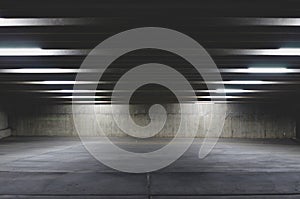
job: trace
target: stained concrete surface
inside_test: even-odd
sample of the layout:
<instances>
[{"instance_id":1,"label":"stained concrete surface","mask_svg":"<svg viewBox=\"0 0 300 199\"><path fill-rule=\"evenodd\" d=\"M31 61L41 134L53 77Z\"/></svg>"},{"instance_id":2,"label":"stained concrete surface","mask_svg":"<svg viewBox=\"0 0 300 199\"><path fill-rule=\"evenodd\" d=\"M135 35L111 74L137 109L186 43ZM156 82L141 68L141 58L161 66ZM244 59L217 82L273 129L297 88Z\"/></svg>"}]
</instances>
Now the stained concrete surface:
<instances>
[{"instance_id":1,"label":"stained concrete surface","mask_svg":"<svg viewBox=\"0 0 300 199\"><path fill-rule=\"evenodd\" d=\"M226 115L225 123L221 137L228 138L292 138L296 137L296 120L291 115L277 110L277 112L267 110L263 107L257 105L243 104L186 104L186 110L181 112L178 104L165 104L167 115L167 120L163 129L154 136L157 137L173 137L177 130L182 115L194 122L199 120L200 113L200 121L196 137L203 138L206 132L210 129L212 134L216 131L208 127L217 126L222 123L220 115ZM74 125L73 114L77 115L76 123L83 128L86 135L104 135L114 137L126 136L123 131L119 129L113 118L111 105L104 105L77 105L73 112L72 105L58 105L46 107L35 107L28 110L18 109L9 113L9 125L12 129L12 135L19 136L77 136L77 132ZM147 125L150 121L148 110L150 105L131 105L132 114L131 117L137 124L142 126ZM182 137L191 137L191 127L188 125L183 127L185 133ZM125 112L127 105L117 105L121 108L116 108L122 116ZM217 123L210 124L211 121L217 121ZM213 119L212 116L219 116Z\"/></svg>"},{"instance_id":2,"label":"stained concrete surface","mask_svg":"<svg viewBox=\"0 0 300 199\"><path fill-rule=\"evenodd\" d=\"M223 199L234 198L246 199L251 198L300 198L300 144L293 140L269 140L221 139L209 156L201 160L197 156L201 140L197 139L187 152L179 160L162 170L147 174L131 174L118 172L103 165L93 158L84 148L77 138L37 137L11 137L0 140L0 198L106 198L110 199L124 198L143 199L141 198L167 199L171 198L178 199L192 199L199 198L204 199L219 198ZM149 141L131 142L123 137L111 139L120 146L129 150L153 149L164 145L169 140L156 138Z\"/></svg>"},{"instance_id":3,"label":"stained concrete surface","mask_svg":"<svg viewBox=\"0 0 300 199\"><path fill-rule=\"evenodd\" d=\"M7 113L0 108L0 138L7 137L11 135L11 129L9 128L8 121Z\"/></svg>"}]
</instances>

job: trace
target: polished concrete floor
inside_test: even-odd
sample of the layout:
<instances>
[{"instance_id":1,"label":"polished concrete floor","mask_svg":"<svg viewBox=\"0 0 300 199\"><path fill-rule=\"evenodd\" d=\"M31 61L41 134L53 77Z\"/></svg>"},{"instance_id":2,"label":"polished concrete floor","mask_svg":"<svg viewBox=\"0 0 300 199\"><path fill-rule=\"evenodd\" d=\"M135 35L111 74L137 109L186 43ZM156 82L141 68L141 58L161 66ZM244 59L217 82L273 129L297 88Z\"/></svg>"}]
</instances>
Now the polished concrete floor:
<instances>
[{"instance_id":1,"label":"polished concrete floor","mask_svg":"<svg viewBox=\"0 0 300 199\"><path fill-rule=\"evenodd\" d=\"M201 160L197 158L200 140L196 140L187 152L178 160L166 168L156 172L145 174L131 174L118 172L107 167L97 161L87 152L78 139L74 138L9 137L0 141L0 198L75 198L142 199L146 198L161 199L193 199L197 198L204 199L218 198L225 199L231 198L235 199L262 198L300 198L300 144L294 140L254 140L232 139L221 139L209 156ZM137 142L133 143L125 139L115 138L114 142L124 148L133 150L138 149L149 149L164 145L169 140L161 139L153 140L149 142Z\"/></svg>"}]
</instances>

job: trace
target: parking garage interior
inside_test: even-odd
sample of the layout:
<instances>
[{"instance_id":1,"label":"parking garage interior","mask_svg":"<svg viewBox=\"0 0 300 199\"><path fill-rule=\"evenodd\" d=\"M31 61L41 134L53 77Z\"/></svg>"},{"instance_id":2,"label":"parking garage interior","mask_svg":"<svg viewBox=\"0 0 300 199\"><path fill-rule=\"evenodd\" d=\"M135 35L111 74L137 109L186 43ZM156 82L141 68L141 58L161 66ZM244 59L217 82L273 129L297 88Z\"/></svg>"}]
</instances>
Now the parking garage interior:
<instances>
[{"instance_id":1,"label":"parking garage interior","mask_svg":"<svg viewBox=\"0 0 300 199\"><path fill-rule=\"evenodd\" d=\"M300 107L298 103L300 98L300 31L299 5L296 0L213 0L193 1L81 0L0 0L0 198L46 198L171 199L220 199L281 198L295 199L300 197ZM147 68L147 74L136 73L133 79L118 85L118 81L132 70L142 66ZM201 50L182 45L173 33L200 44ZM164 119L164 125L154 134L149 131L141 132L154 121L160 123ZM189 89L182 89L181 83L171 71L177 71L189 84ZM135 41L120 37L132 32L137 34ZM153 80L130 91L130 86L147 80ZM121 128L131 121L136 125L126 132ZM161 151L172 144L173 149L155 156L155 151ZM136 154L145 161L131 160L128 154ZM156 68L162 65L173 69L165 72ZM98 48L112 41L113 48ZM111 144L123 152L109 151ZM151 47L168 43L165 49ZM199 71L193 63L199 63L203 68ZM166 83L170 81L170 88L154 81ZM179 56L174 52L184 52L187 57ZM157 104L161 105L157 112L153 112ZM172 154L186 148L177 156ZM160 36L156 30L162 30L164 34ZM141 43L148 47L136 48ZM124 100L130 92L129 101ZM147 155L153 159L148 163ZM128 45L123 47L122 41Z\"/></svg>"}]
</instances>

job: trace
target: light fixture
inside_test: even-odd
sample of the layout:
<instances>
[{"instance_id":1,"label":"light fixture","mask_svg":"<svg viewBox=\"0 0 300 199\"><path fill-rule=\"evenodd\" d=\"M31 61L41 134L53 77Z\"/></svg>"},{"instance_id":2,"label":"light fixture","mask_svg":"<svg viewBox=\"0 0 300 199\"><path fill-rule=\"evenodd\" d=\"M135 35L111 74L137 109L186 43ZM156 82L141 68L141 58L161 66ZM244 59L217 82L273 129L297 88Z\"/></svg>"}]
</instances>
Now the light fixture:
<instances>
[{"instance_id":1,"label":"light fixture","mask_svg":"<svg viewBox=\"0 0 300 199\"><path fill-rule=\"evenodd\" d=\"M29 26L57 26L76 25L82 25L91 24L91 20L90 19L76 18L0 18L0 27L10 27Z\"/></svg>"},{"instance_id":2,"label":"light fixture","mask_svg":"<svg viewBox=\"0 0 300 199\"><path fill-rule=\"evenodd\" d=\"M54 74L63 73L89 73L99 71L101 70L95 69L73 69L51 68L20 68L18 69L0 69L0 73L12 73L29 74L37 74L56 73Z\"/></svg>"},{"instance_id":3,"label":"light fixture","mask_svg":"<svg viewBox=\"0 0 300 199\"><path fill-rule=\"evenodd\" d=\"M293 73L300 72L300 70L298 69L290 69L282 67L249 67L250 68L234 69L221 69L222 72L237 73Z\"/></svg>"},{"instance_id":4,"label":"light fixture","mask_svg":"<svg viewBox=\"0 0 300 199\"><path fill-rule=\"evenodd\" d=\"M225 84L240 85L246 84L247 86L247 84L252 85L268 84L275 84L279 82L270 81L254 80L233 80L229 81L225 81L219 82Z\"/></svg>"},{"instance_id":5,"label":"light fixture","mask_svg":"<svg viewBox=\"0 0 300 199\"><path fill-rule=\"evenodd\" d=\"M3 56L21 56L19 55L26 56L33 55L42 53L43 51L43 49L39 48L0 48L0 55Z\"/></svg>"},{"instance_id":6,"label":"light fixture","mask_svg":"<svg viewBox=\"0 0 300 199\"><path fill-rule=\"evenodd\" d=\"M66 85L81 84L97 84L101 82L87 81L30 81L28 82L23 82L26 84L31 84L46 85Z\"/></svg>"},{"instance_id":7,"label":"light fixture","mask_svg":"<svg viewBox=\"0 0 300 199\"><path fill-rule=\"evenodd\" d=\"M246 93L255 92L254 90L250 90L238 89L217 89L211 92L220 93Z\"/></svg>"},{"instance_id":8,"label":"light fixture","mask_svg":"<svg viewBox=\"0 0 300 199\"><path fill-rule=\"evenodd\" d=\"M92 95L88 96L54 96L49 98L54 98L69 99L99 99L112 98L109 96L95 96Z\"/></svg>"},{"instance_id":9,"label":"light fixture","mask_svg":"<svg viewBox=\"0 0 300 199\"><path fill-rule=\"evenodd\" d=\"M246 70L249 73L290 73L295 71L293 69L289 69L281 67L275 68L261 68L251 67Z\"/></svg>"},{"instance_id":10,"label":"light fixture","mask_svg":"<svg viewBox=\"0 0 300 199\"><path fill-rule=\"evenodd\" d=\"M40 92L51 93L110 93L113 91L111 90L43 90Z\"/></svg>"},{"instance_id":11,"label":"light fixture","mask_svg":"<svg viewBox=\"0 0 300 199\"><path fill-rule=\"evenodd\" d=\"M74 101L67 101L62 103L71 104L107 104L112 102L110 101L81 101L78 100Z\"/></svg>"},{"instance_id":12,"label":"light fixture","mask_svg":"<svg viewBox=\"0 0 300 199\"><path fill-rule=\"evenodd\" d=\"M225 18L227 19L223 22L227 22L231 25L248 26L300 26L300 18L294 17L296 18L290 18L286 17L282 18L278 17L274 18L268 17L259 17L261 18L253 17L232 17L228 18Z\"/></svg>"},{"instance_id":13,"label":"light fixture","mask_svg":"<svg viewBox=\"0 0 300 199\"><path fill-rule=\"evenodd\" d=\"M276 52L274 53L278 52L276 53L280 55L295 56L300 56L300 48L280 48L274 51Z\"/></svg>"},{"instance_id":14,"label":"light fixture","mask_svg":"<svg viewBox=\"0 0 300 199\"><path fill-rule=\"evenodd\" d=\"M52 68L21 68L19 69L0 69L0 73L23 73L27 74L36 73L40 74L41 73L78 73L79 71L79 69L70 69Z\"/></svg>"},{"instance_id":15,"label":"light fixture","mask_svg":"<svg viewBox=\"0 0 300 199\"><path fill-rule=\"evenodd\" d=\"M258 55L265 56L300 56L300 48L280 48L276 49L212 49L212 53L216 54L217 55L239 55L256 56L260 56Z\"/></svg>"},{"instance_id":16,"label":"light fixture","mask_svg":"<svg viewBox=\"0 0 300 199\"><path fill-rule=\"evenodd\" d=\"M0 56L57 56L76 55L84 55L88 54L89 50L79 49L52 49L32 48L0 48Z\"/></svg>"},{"instance_id":17,"label":"light fixture","mask_svg":"<svg viewBox=\"0 0 300 199\"><path fill-rule=\"evenodd\" d=\"M199 96L196 98L209 99L230 99L245 98L242 96Z\"/></svg>"}]
</instances>

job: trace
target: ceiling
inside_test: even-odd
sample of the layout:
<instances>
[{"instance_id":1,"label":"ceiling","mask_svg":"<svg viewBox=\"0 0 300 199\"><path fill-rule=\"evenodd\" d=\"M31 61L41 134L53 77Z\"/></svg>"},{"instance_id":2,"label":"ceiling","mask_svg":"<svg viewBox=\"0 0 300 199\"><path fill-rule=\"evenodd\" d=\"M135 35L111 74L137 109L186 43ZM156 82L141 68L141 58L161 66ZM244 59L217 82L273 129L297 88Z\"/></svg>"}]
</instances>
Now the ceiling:
<instances>
[{"instance_id":1,"label":"ceiling","mask_svg":"<svg viewBox=\"0 0 300 199\"><path fill-rule=\"evenodd\" d=\"M142 27L163 27L179 31L191 37L200 43L209 53L220 70L224 81L227 98L227 102L251 103L255 102L264 103L278 102L284 104L288 103L295 105L299 99L300 89L300 28L300 8L296 0L254 0L250 1L240 0L165 1L111 0L46 0L42 1L24 0L0 0L0 89L2 101L9 103L70 103L72 99L72 91L77 70L90 50L109 37L125 30ZM103 96L96 101L110 104L110 96L116 81L128 70L141 64L154 62L169 65L182 73L192 84L200 101L209 101L208 93L205 84L201 83L202 79L188 62L171 53L159 50L145 49L129 53L121 57L112 64L106 72L102 80L108 82L104 85L99 84L98 89L106 91L96 95ZM156 85L149 85L138 90L138 101L145 102L164 98L163 93L173 97L171 93L164 88ZM51 51L46 55L30 54L9 56L1 55L1 48L38 48ZM250 68L271 68L271 71L248 71ZM77 100L89 103L90 99L83 98ZM82 97L91 94L82 92ZM284 69L276 72L276 68ZM56 50L56 54L52 50Z\"/></svg>"}]
</instances>

